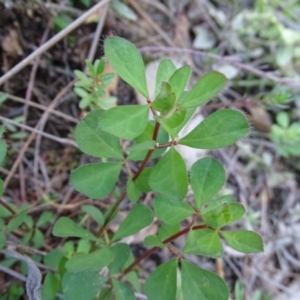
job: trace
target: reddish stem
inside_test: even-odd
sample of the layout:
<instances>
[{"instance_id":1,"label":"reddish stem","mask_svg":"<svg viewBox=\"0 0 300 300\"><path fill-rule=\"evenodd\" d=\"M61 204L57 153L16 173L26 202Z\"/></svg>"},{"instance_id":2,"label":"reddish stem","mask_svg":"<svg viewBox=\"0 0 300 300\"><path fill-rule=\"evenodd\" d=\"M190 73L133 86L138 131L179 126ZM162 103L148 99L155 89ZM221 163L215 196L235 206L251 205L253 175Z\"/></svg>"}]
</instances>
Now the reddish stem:
<instances>
[{"instance_id":1,"label":"reddish stem","mask_svg":"<svg viewBox=\"0 0 300 300\"><path fill-rule=\"evenodd\" d=\"M133 176L132 181L135 181L139 176L142 172L150 159L152 154L154 151L154 149L150 149L147 154L139 168L135 175ZM152 140L156 141L157 138L160 125L157 121L155 124L153 135L152 138Z\"/></svg>"},{"instance_id":2,"label":"reddish stem","mask_svg":"<svg viewBox=\"0 0 300 300\"><path fill-rule=\"evenodd\" d=\"M205 228L207 228L207 225L203 224L203 225L192 226L193 223L192 222L189 226L183 229L170 237L163 241L164 244L166 244L189 232L189 230L197 230ZM161 249L158 247L154 247L148 250L139 257L130 265L123 271L120 277L124 276L125 275L131 271L135 266L145 258L149 256L155 252L159 249Z\"/></svg>"}]
</instances>

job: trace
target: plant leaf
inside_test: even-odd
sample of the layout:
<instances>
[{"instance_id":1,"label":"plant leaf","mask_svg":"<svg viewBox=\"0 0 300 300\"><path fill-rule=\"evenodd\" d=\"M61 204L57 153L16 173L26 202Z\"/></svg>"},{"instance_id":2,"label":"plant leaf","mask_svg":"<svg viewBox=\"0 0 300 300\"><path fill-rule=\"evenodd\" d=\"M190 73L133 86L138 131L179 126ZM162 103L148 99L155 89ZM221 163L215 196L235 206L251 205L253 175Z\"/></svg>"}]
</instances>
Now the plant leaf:
<instances>
[{"instance_id":1,"label":"plant leaf","mask_svg":"<svg viewBox=\"0 0 300 300\"><path fill-rule=\"evenodd\" d=\"M167 246L167 245L162 243L161 239L156 235L151 235L147 236L144 240L144 245L150 247L156 247L163 248Z\"/></svg>"},{"instance_id":2,"label":"plant leaf","mask_svg":"<svg viewBox=\"0 0 300 300\"><path fill-rule=\"evenodd\" d=\"M6 155L7 148L6 143L4 140L0 139L0 165L2 164L4 159Z\"/></svg>"},{"instance_id":3,"label":"plant leaf","mask_svg":"<svg viewBox=\"0 0 300 300\"><path fill-rule=\"evenodd\" d=\"M173 129L175 128L184 121L186 113L186 111L185 109L182 109L175 111L169 116L165 116L157 117L157 120L169 134L170 134L172 138L176 138L177 136L177 132Z\"/></svg>"},{"instance_id":4,"label":"plant leaf","mask_svg":"<svg viewBox=\"0 0 300 300\"><path fill-rule=\"evenodd\" d=\"M202 269L183 260L181 261L182 271L182 290L184 298L190 300L228 300L229 296L228 288L224 281L220 277L213 273Z\"/></svg>"},{"instance_id":5,"label":"plant leaf","mask_svg":"<svg viewBox=\"0 0 300 300\"><path fill-rule=\"evenodd\" d=\"M134 203L136 203L138 200L141 194L141 192L135 182L132 181L132 177L131 176L128 180L127 185L127 195L130 201Z\"/></svg>"},{"instance_id":6,"label":"plant leaf","mask_svg":"<svg viewBox=\"0 0 300 300\"><path fill-rule=\"evenodd\" d=\"M221 189L225 182L226 178L225 170L221 164L215 159L210 157L206 157L199 160L195 162L191 168L190 175L190 180L192 188L195 198L196 207L199 208L204 204Z\"/></svg>"},{"instance_id":7,"label":"plant leaf","mask_svg":"<svg viewBox=\"0 0 300 300\"><path fill-rule=\"evenodd\" d=\"M111 275L120 272L122 268L123 268L129 257L131 252L130 248L128 245L128 244L123 243L119 243L110 247L111 252L114 254L114 258L113 260L108 266L109 271Z\"/></svg>"},{"instance_id":8,"label":"plant leaf","mask_svg":"<svg viewBox=\"0 0 300 300\"><path fill-rule=\"evenodd\" d=\"M256 233L252 231L246 230L242 230L244 231L221 231L222 236L223 236L228 244L234 249L241 252L246 253L253 253L262 252L263 250L263 242L261 236Z\"/></svg>"},{"instance_id":9,"label":"plant leaf","mask_svg":"<svg viewBox=\"0 0 300 300\"><path fill-rule=\"evenodd\" d=\"M241 138L249 133L249 127L246 119L244 115L240 112L233 110L225 109L216 112L210 115L188 134L177 143L184 145L189 146L193 148L206 149L214 149L219 148L226 147L232 144Z\"/></svg>"},{"instance_id":10,"label":"plant leaf","mask_svg":"<svg viewBox=\"0 0 300 300\"><path fill-rule=\"evenodd\" d=\"M176 292L177 288L176 289L177 279L177 262L176 258L162 264L155 269L150 275L147 279L145 283L145 293L148 299L151 300L163 299L164 300L174 300L176 296Z\"/></svg>"},{"instance_id":11,"label":"plant leaf","mask_svg":"<svg viewBox=\"0 0 300 300\"><path fill-rule=\"evenodd\" d=\"M137 187L138 187L140 191L146 193L150 191L151 191L151 186L150 188L148 181L149 183L149 178L152 171L152 168L148 167L146 167L142 172L138 178L136 179L135 183Z\"/></svg>"},{"instance_id":12,"label":"plant leaf","mask_svg":"<svg viewBox=\"0 0 300 300\"><path fill-rule=\"evenodd\" d=\"M118 37L108 37L104 43L104 47L105 55L113 68L118 74L122 79L148 99L149 98L146 81L145 72L145 68L143 60L141 55L137 48L130 42L125 39Z\"/></svg>"},{"instance_id":13,"label":"plant leaf","mask_svg":"<svg viewBox=\"0 0 300 300\"><path fill-rule=\"evenodd\" d=\"M100 119L104 112L104 110L94 110L84 117L77 126L75 132L75 138L79 148L83 152L94 157L113 158L118 158L122 159L123 157L121 149L120 144L119 138L104 131L100 130L98 123Z\"/></svg>"},{"instance_id":14,"label":"plant leaf","mask_svg":"<svg viewBox=\"0 0 300 300\"><path fill-rule=\"evenodd\" d=\"M134 294L131 288L126 284L122 282L115 279L112 280L113 284L113 289L115 293L116 299L117 300L134 300L136 299Z\"/></svg>"},{"instance_id":15,"label":"plant leaf","mask_svg":"<svg viewBox=\"0 0 300 300\"><path fill-rule=\"evenodd\" d=\"M96 237L89 231L81 227L74 222L74 221L67 217L60 217L56 222L53 228L52 233L54 236L61 237L76 237L80 238L89 239L98 242L99 239Z\"/></svg>"},{"instance_id":16,"label":"plant leaf","mask_svg":"<svg viewBox=\"0 0 300 300\"><path fill-rule=\"evenodd\" d=\"M66 262L65 266L68 271L72 272L95 271L99 271L105 266L109 265L110 263L114 258L114 254L109 248L105 248L91 253L81 253L74 256L69 260Z\"/></svg>"},{"instance_id":17,"label":"plant leaf","mask_svg":"<svg viewBox=\"0 0 300 300\"><path fill-rule=\"evenodd\" d=\"M175 93L176 99L177 100L180 98L187 84L191 74L191 67L186 65L178 69L173 73L168 82L172 87L173 92Z\"/></svg>"},{"instance_id":18,"label":"plant leaf","mask_svg":"<svg viewBox=\"0 0 300 300\"><path fill-rule=\"evenodd\" d=\"M216 72L211 72L206 74L202 77L198 81L181 104L182 107L193 107L198 106L206 102L219 93L226 83L227 79L222 73Z\"/></svg>"},{"instance_id":19,"label":"plant leaf","mask_svg":"<svg viewBox=\"0 0 300 300\"><path fill-rule=\"evenodd\" d=\"M11 232L12 231L16 230L25 220L27 217L27 215L25 211L24 211L20 213L16 216L11 219L7 226L7 230Z\"/></svg>"},{"instance_id":20,"label":"plant leaf","mask_svg":"<svg viewBox=\"0 0 300 300\"><path fill-rule=\"evenodd\" d=\"M168 82L169 80L169 79L176 70L176 68L172 61L169 59L164 59L160 61L157 72L156 76L156 80L155 97L156 98L159 93L160 93L163 81L164 82Z\"/></svg>"},{"instance_id":21,"label":"plant leaf","mask_svg":"<svg viewBox=\"0 0 300 300\"><path fill-rule=\"evenodd\" d=\"M131 140L141 134L145 129L147 125L148 119L148 113L149 109L148 105L125 105L114 107L109 109L104 112L99 120L99 125L100 129L114 135L127 140Z\"/></svg>"},{"instance_id":22,"label":"plant leaf","mask_svg":"<svg viewBox=\"0 0 300 300\"><path fill-rule=\"evenodd\" d=\"M162 85L160 93L158 94L152 104L153 109L154 109L160 112L164 113L172 109L175 103L176 97L172 90L172 88L170 84L166 82L162 82Z\"/></svg>"},{"instance_id":23,"label":"plant leaf","mask_svg":"<svg viewBox=\"0 0 300 300\"><path fill-rule=\"evenodd\" d=\"M213 209L207 210L204 211L201 215L204 221L207 225L212 227L215 228L220 228L235 221L243 216L245 212L243 205L236 203L225 203Z\"/></svg>"},{"instance_id":24,"label":"plant leaf","mask_svg":"<svg viewBox=\"0 0 300 300\"><path fill-rule=\"evenodd\" d=\"M169 150L154 167L149 178L149 184L152 189L172 199L180 201L184 198L187 193L188 186L188 182L186 166L184 160L174 147L171 147Z\"/></svg>"},{"instance_id":25,"label":"plant leaf","mask_svg":"<svg viewBox=\"0 0 300 300\"><path fill-rule=\"evenodd\" d=\"M142 204L136 204L121 224L117 231L113 237L112 241L115 241L121 238L126 237L132 235L137 232L151 224L153 220L153 216L152 212L149 207L146 206Z\"/></svg>"},{"instance_id":26,"label":"plant leaf","mask_svg":"<svg viewBox=\"0 0 300 300\"><path fill-rule=\"evenodd\" d=\"M192 207L188 205L185 201L174 201L167 198L161 195L156 195L153 205L154 205L154 210L157 217L161 220L167 224L177 224L184 220L195 212Z\"/></svg>"},{"instance_id":27,"label":"plant leaf","mask_svg":"<svg viewBox=\"0 0 300 300\"><path fill-rule=\"evenodd\" d=\"M107 278L99 275L99 272L91 272L88 271L84 272L66 272L63 277L62 282L62 288L65 300L83 299L88 300L93 300L96 295L102 288L107 279Z\"/></svg>"},{"instance_id":28,"label":"plant leaf","mask_svg":"<svg viewBox=\"0 0 300 300\"><path fill-rule=\"evenodd\" d=\"M195 230L190 230L188 236L186 243L183 249L182 253L189 254L194 254L208 257L213 258L219 258L223 256L223 249L218 234L212 233L213 230L206 228ZM212 238L212 240L208 239ZM208 244L205 243L208 242Z\"/></svg>"},{"instance_id":29,"label":"plant leaf","mask_svg":"<svg viewBox=\"0 0 300 300\"><path fill-rule=\"evenodd\" d=\"M111 192L115 185L117 181L122 167L122 163L94 163L92 164L88 164L81 166L73 171L71 174L71 180L72 184L76 190L89 197L96 199L100 199L107 196Z\"/></svg>"},{"instance_id":30,"label":"plant leaf","mask_svg":"<svg viewBox=\"0 0 300 300\"><path fill-rule=\"evenodd\" d=\"M128 152L135 151L147 150L155 149L156 143L157 142L153 140L149 140L131 146L126 149L126 151L130 151Z\"/></svg>"},{"instance_id":31,"label":"plant leaf","mask_svg":"<svg viewBox=\"0 0 300 300\"><path fill-rule=\"evenodd\" d=\"M96 207L92 205L83 205L82 207L81 205L81 210L82 210L86 213L100 226L102 226L104 223L104 217L102 212Z\"/></svg>"},{"instance_id":32,"label":"plant leaf","mask_svg":"<svg viewBox=\"0 0 300 300\"><path fill-rule=\"evenodd\" d=\"M215 209L223 204L237 203L236 202L236 200L230 195L223 195L211 200L206 208L202 210L202 213L205 213L211 210Z\"/></svg>"},{"instance_id":33,"label":"plant leaf","mask_svg":"<svg viewBox=\"0 0 300 300\"><path fill-rule=\"evenodd\" d=\"M163 223L160 227L158 233L158 237L162 240L164 240L179 232L180 230L180 225L178 224L167 224Z\"/></svg>"}]
</instances>

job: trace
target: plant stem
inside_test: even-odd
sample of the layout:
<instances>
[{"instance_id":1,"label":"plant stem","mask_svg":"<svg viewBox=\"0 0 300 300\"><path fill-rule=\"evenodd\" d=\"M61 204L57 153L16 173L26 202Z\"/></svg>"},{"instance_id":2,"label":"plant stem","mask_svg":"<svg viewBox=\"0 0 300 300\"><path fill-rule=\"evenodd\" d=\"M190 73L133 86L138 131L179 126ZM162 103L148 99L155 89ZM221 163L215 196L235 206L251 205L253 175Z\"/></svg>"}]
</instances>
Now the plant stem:
<instances>
[{"instance_id":1,"label":"plant stem","mask_svg":"<svg viewBox=\"0 0 300 300\"><path fill-rule=\"evenodd\" d=\"M192 223L187 227L185 228L168 238L163 241L164 244L166 244L189 232L189 230L197 230L205 228L207 228L207 226L206 224L194 226L191 225L194 223ZM149 256L161 248L158 247L154 247L148 250L139 257L130 265L124 270L120 276L121 277L125 275L131 271L135 266L145 258Z\"/></svg>"},{"instance_id":2,"label":"plant stem","mask_svg":"<svg viewBox=\"0 0 300 300\"><path fill-rule=\"evenodd\" d=\"M146 165L151 157L151 156L154 151L154 149L150 149L147 154L139 168L135 175L133 176L132 181L135 181L137 179L144 169ZM160 123L156 122L155 125L153 134L152 139L152 140L156 141L157 138L160 125Z\"/></svg>"}]
</instances>

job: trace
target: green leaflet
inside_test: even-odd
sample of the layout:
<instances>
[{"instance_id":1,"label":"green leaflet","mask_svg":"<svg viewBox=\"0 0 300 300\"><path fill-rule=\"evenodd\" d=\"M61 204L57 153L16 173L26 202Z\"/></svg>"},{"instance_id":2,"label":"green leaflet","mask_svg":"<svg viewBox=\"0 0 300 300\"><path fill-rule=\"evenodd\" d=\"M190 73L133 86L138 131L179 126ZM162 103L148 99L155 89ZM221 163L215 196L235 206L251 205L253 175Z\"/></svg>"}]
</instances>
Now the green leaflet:
<instances>
[{"instance_id":1,"label":"green leaflet","mask_svg":"<svg viewBox=\"0 0 300 300\"><path fill-rule=\"evenodd\" d=\"M171 86L172 86L172 90L174 93L176 97L176 100L178 100L181 96L187 84L191 74L191 70L192 71L190 66L184 66L175 71L168 81Z\"/></svg>"},{"instance_id":2,"label":"green leaflet","mask_svg":"<svg viewBox=\"0 0 300 300\"><path fill-rule=\"evenodd\" d=\"M168 224L177 224L184 220L195 212L192 207L187 204L186 202L182 201L175 201L161 195L156 195L153 205L154 205L154 209L155 213L158 218L159 219Z\"/></svg>"},{"instance_id":3,"label":"green leaflet","mask_svg":"<svg viewBox=\"0 0 300 300\"><path fill-rule=\"evenodd\" d=\"M182 270L182 290L184 298L190 300L228 300L229 295L228 288L225 283L220 277L213 273L202 269L186 261L182 260L181 262Z\"/></svg>"},{"instance_id":4,"label":"green leaflet","mask_svg":"<svg viewBox=\"0 0 300 300\"><path fill-rule=\"evenodd\" d=\"M148 119L148 113L149 109L148 105L124 105L111 108L105 111L101 116L98 123L100 129L116 136L122 138L129 140L133 139L142 133L145 129L147 125Z\"/></svg>"},{"instance_id":5,"label":"green leaflet","mask_svg":"<svg viewBox=\"0 0 300 300\"><path fill-rule=\"evenodd\" d=\"M160 93L163 81L164 82L168 82L169 80L169 79L176 70L176 68L172 61L169 59L163 59L162 61L161 59L157 72L156 79L155 98L156 98L159 93Z\"/></svg>"},{"instance_id":6,"label":"green leaflet","mask_svg":"<svg viewBox=\"0 0 300 300\"><path fill-rule=\"evenodd\" d=\"M195 199L196 205L198 209L204 204L221 189L225 182L226 177L224 167L215 159L210 157L206 157L195 162L191 168L190 175L190 180Z\"/></svg>"},{"instance_id":7,"label":"green leaflet","mask_svg":"<svg viewBox=\"0 0 300 300\"><path fill-rule=\"evenodd\" d=\"M185 196L187 192L188 184L187 172L185 162L181 156L173 146L168 151L155 166L152 171L149 178L149 185L153 190L158 192L163 195L175 200L182 200Z\"/></svg>"},{"instance_id":8,"label":"green leaflet","mask_svg":"<svg viewBox=\"0 0 300 300\"><path fill-rule=\"evenodd\" d=\"M113 260L114 256L113 252L108 248L106 248L90 253L81 253L74 256L69 260L67 262L65 266L68 271L73 272L94 271L99 271L105 266L106 266Z\"/></svg>"},{"instance_id":9,"label":"green leaflet","mask_svg":"<svg viewBox=\"0 0 300 300\"><path fill-rule=\"evenodd\" d=\"M244 230L240 231L221 231L221 233L225 239L228 244L234 249L241 252L246 253L253 253L262 252L263 250L263 242L261 236L256 233L252 231L247 230Z\"/></svg>"},{"instance_id":10,"label":"green leaflet","mask_svg":"<svg viewBox=\"0 0 300 300\"><path fill-rule=\"evenodd\" d=\"M99 121L105 110L94 110L84 117L77 126L75 132L75 138L79 148L83 152L94 157L113 158L117 158L122 159L123 157L121 149L120 144L119 138L104 131L100 130Z\"/></svg>"},{"instance_id":11,"label":"green leaflet","mask_svg":"<svg viewBox=\"0 0 300 300\"><path fill-rule=\"evenodd\" d=\"M105 40L104 47L105 55L113 68L118 74L122 79L148 99L149 98L146 81L144 63L141 55L137 48L133 44L126 40L122 38L118 37L110 37Z\"/></svg>"},{"instance_id":12,"label":"green leaflet","mask_svg":"<svg viewBox=\"0 0 300 300\"><path fill-rule=\"evenodd\" d=\"M93 272L88 271L84 272L66 272L63 277L62 282L62 287L64 298L66 300L82 299L89 300L93 300L97 294L102 288L107 279L99 274L99 272Z\"/></svg>"},{"instance_id":13,"label":"green leaflet","mask_svg":"<svg viewBox=\"0 0 300 300\"><path fill-rule=\"evenodd\" d=\"M114 236L113 235L112 241L115 241L119 239L124 237L129 236L135 233L151 224L153 220L153 216L152 212L149 207L146 206L142 204L136 204L133 208L129 213L125 219L121 224Z\"/></svg>"},{"instance_id":14,"label":"green leaflet","mask_svg":"<svg viewBox=\"0 0 300 300\"><path fill-rule=\"evenodd\" d=\"M113 284L113 289L115 293L116 299L117 300L135 300L136 298L130 286L122 282L115 279L112 280Z\"/></svg>"},{"instance_id":15,"label":"green leaflet","mask_svg":"<svg viewBox=\"0 0 300 300\"><path fill-rule=\"evenodd\" d=\"M183 250L183 253L190 254L195 254L215 258L221 257L223 255L223 251L221 242L219 236L217 232L211 229L207 228L195 230L190 230L186 243Z\"/></svg>"},{"instance_id":16,"label":"green leaflet","mask_svg":"<svg viewBox=\"0 0 300 300\"><path fill-rule=\"evenodd\" d=\"M248 123L244 115L240 112L233 110L225 109L216 112L210 115L188 134L184 138L180 139L178 143L184 145L189 146L193 148L204 149L215 149L225 147L230 145L234 143L241 138L249 133L249 128Z\"/></svg>"},{"instance_id":17,"label":"green leaflet","mask_svg":"<svg viewBox=\"0 0 300 300\"><path fill-rule=\"evenodd\" d=\"M81 166L73 171L71 174L71 180L72 184L76 190L80 192L89 197L96 199L100 199L105 197L111 192L115 185L119 176L122 167L122 163L96 163L92 164L88 164Z\"/></svg>"},{"instance_id":18,"label":"green leaflet","mask_svg":"<svg viewBox=\"0 0 300 300\"><path fill-rule=\"evenodd\" d=\"M206 74L202 77L200 79L194 86L187 96L181 104L181 107L194 107L203 104L219 93L226 83L227 79L222 73L216 72L211 72Z\"/></svg>"},{"instance_id":19,"label":"green leaflet","mask_svg":"<svg viewBox=\"0 0 300 300\"><path fill-rule=\"evenodd\" d=\"M162 264L155 269L150 275L147 279L145 283L145 292L149 300L155 300L159 299L168 300L174 300L176 295L177 273L177 262L176 258Z\"/></svg>"},{"instance_id":20,"label":"green leaflet","mask_svg":"<svg viewBox=\"0 0 300 300\"><path fill-rule=\"evenodd\" d=\"M93 241L98 242L99 239L96 237L89 231L81 227L74 222L74 221L67 217L60 217L56 222L53 228L52 233L54 236L61 237L75 237L93 240Z\"/></svg>"}]
</instances>

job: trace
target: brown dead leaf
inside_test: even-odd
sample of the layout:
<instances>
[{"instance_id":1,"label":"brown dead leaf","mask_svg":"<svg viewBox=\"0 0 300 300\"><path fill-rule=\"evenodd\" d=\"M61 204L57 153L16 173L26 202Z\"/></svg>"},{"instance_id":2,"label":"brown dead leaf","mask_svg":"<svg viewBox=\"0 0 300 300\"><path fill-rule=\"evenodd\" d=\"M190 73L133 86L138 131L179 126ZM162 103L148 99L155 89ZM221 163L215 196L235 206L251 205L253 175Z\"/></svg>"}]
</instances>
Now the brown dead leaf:
<instances>
[{"instance_id":1,"label":"brown dead leaf","mask_svg":"<svg viewBox=\"0 0 300 300\"><path fill-rule=\"evenodd\" d=\"M5 35L2 41L2 48L7 54L8 55L12 57L15 57L23 54L23 51L21 46L18 40L18 34L16 30L14 29L9 29L8 33Z\"/></svg>"},{"instance_id":2,"label":"brown dead leaf","mask_svg":"<svg viewBox=\"0 0 300 300\"><path fill-rule=\"evenodd\" d=\"M252 107L249 109L251 115L250 120L257 130L264 132L270 132L272 124L272 122L269 114L264 108L260 107Z\"/></svg>"}]
</instances>

